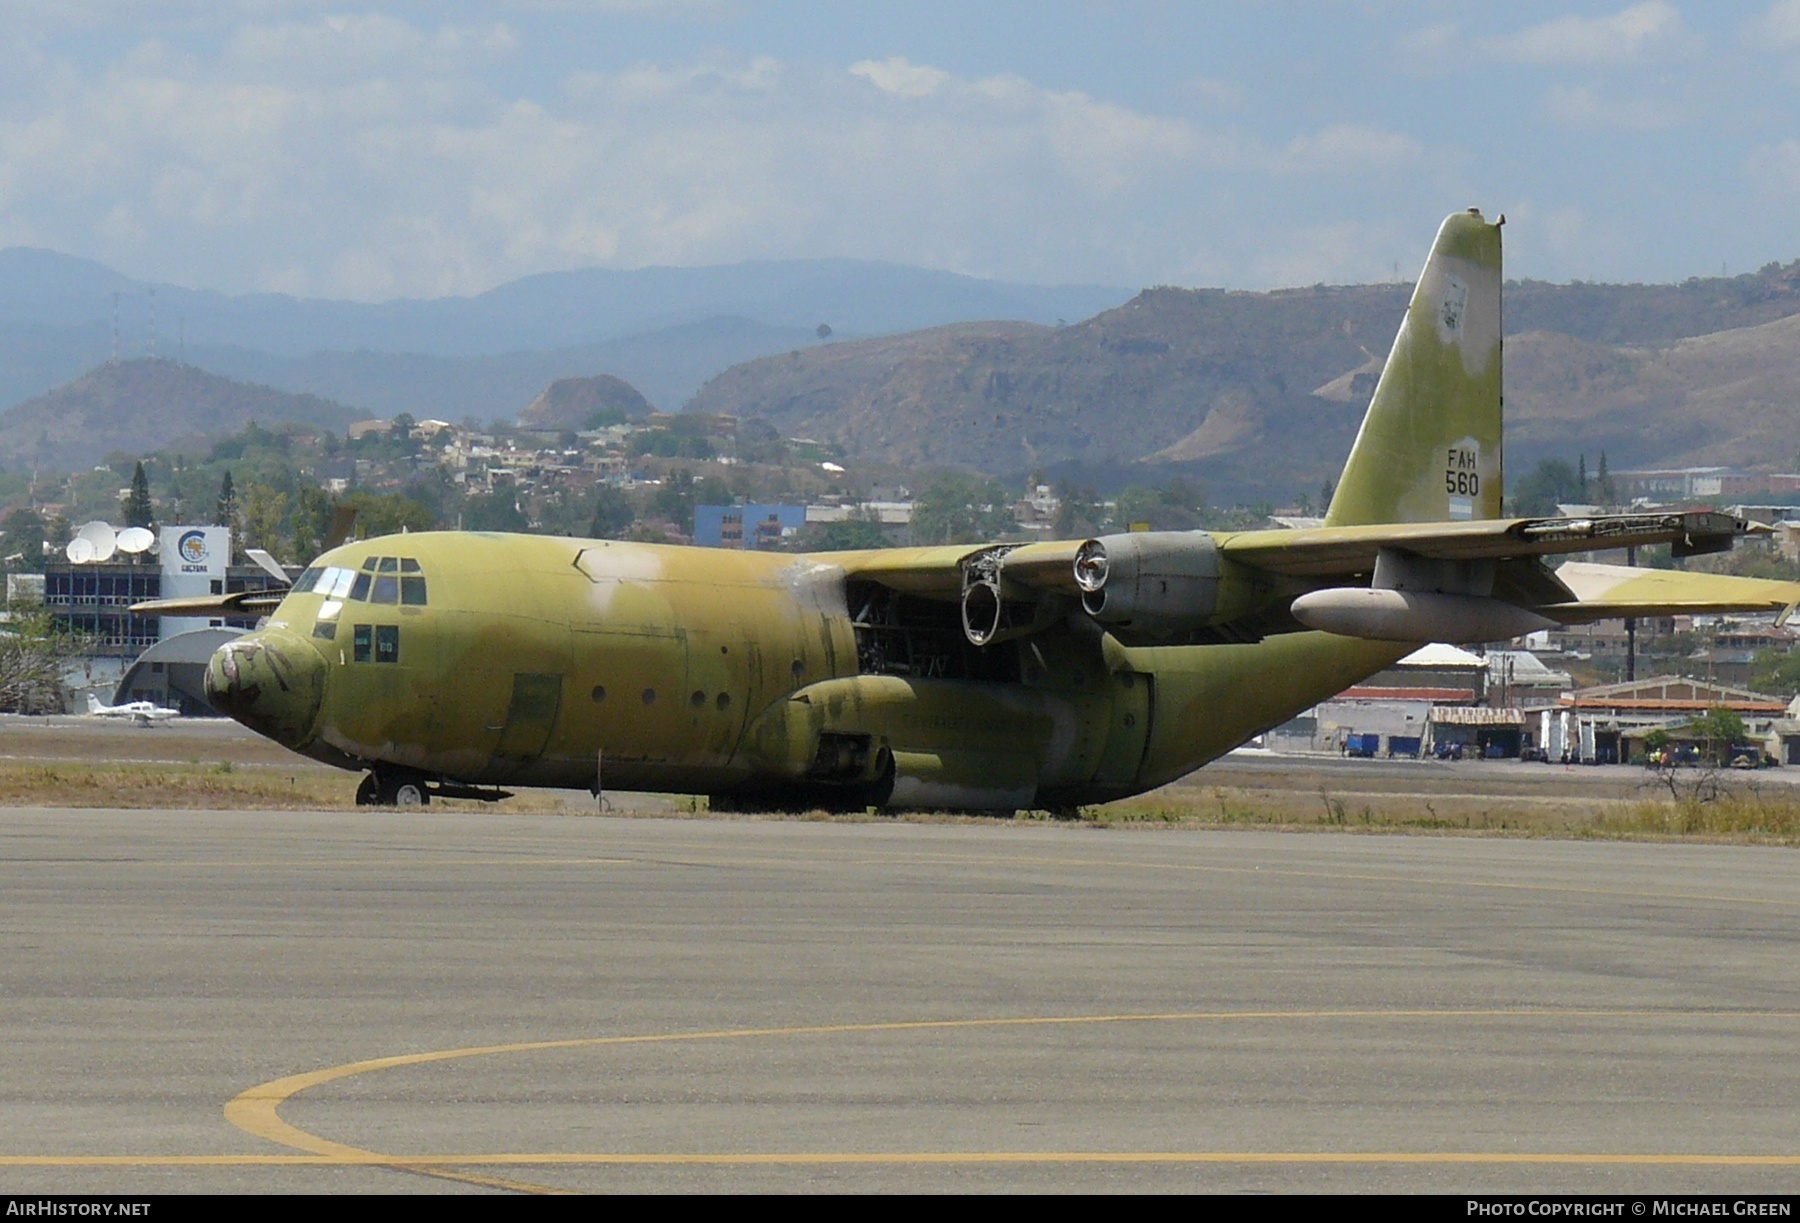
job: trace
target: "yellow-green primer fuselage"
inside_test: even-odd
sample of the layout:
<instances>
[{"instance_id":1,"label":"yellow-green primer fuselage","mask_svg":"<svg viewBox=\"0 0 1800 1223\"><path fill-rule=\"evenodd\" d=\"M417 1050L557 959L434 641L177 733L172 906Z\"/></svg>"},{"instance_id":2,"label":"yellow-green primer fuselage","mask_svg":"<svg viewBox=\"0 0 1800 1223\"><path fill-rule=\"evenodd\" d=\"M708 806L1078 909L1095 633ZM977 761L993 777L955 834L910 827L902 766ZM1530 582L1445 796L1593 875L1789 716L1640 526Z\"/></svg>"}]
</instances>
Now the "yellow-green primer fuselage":
<instances>
[{"instance_id":1,"label":"yellow-green primer fuselage","mask_svg":"<svg viewBox=\"0 0 1800 1223\"><path fill-rule=\"evenodd\" d=\"M712 795L720 805L1001 809L1068 806L1123 797L1175 779L1390 662L1406 648L1302 631L1253 643L1129 649L1077 615L1016 639L976 648L962 638L955 605L917 599L879 624L867 604L882 592L859 588L827 554L801 556L519 535L426 532L347 544L314 563L323 574L405 569L422 580L418 600L352 598L296 587L264 626L216 656L208 684L232 715L299 752L340 766L461 784L655 790Z\"/></svg>"}]
</instances>

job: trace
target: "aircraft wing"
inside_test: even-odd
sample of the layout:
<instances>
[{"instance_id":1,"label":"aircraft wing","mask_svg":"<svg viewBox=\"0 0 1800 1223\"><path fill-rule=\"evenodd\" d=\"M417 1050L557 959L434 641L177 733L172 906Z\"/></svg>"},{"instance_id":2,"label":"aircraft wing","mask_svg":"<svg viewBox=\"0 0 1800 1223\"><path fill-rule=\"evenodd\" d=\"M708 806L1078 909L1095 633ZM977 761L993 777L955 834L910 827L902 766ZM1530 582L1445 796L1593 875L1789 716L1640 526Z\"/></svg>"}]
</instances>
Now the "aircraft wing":
<instances>
[{"instance_id":1,"label":"aircraft wing","mask_svg":"<svg viewBox=\"0 0 1800 1223\"><path fill-rule=\"evenodd\" d=\"M1372 571L1378 550L1392 548L1432 559L1463 561L1518 558L1670 543L1677 556L1727 550L1735 539L1754 529L1734 516L1708 511L1687 511L1678 513L1602 515L1585 518L1534 518L1390 524L1244 532L1221 538L1223 555L1251 567L1286 576L1313 578L1347 577Z\"/></svg>"},{"instance_id":2,"label":"aircraft wing","mask_svg":"<svg viewBox=\"0 0 1800 1223\"><path fill-rule=\"evenodd\" d=\"M1800 583L1670 570L1648 569L1570 561L1556 571L1556 575L1579 601L1539 607L1542 614L1565 624L1591 623L1602 619L1738 612L1779 612L1783 622L1800 602Z\"/></svg>"},{"instance_id":3,"label":"aircraft wing","mask_svg":"<svg viewBox=\"0 0 1800 1223\"><path fill-rule=\"evenodd\" d=\"M1387 524L1211 535L1202 531L1111 536L1095 541L940 546L819 555L816 559L841 566L849 580L875 583L917 597L964 604L964 627L974 644L1053 623L1057 595L1080 596L1085 610L1128 644L1253 640L1305 627L1378 640L1496 641L1540 628L1626 617L1764 611L1791 614L1800 603L1800 583L1573 562L1552 571L1541 559L1555 555L1667 543L1678 557L1726 550L1757 527L1731 515L1698 510L1684 512ZM1480 587L1380 586L1371 580L1383 549L1428 561L1494 563ZM1203 559L1213 548L1230 569Z\"/></svg>"},{"instance_id":4,"label":"aircraft wing","mask_svg":"<svg viewBox=\"0 0 1800 1223\"><path fill-rule=\"evenodd\" d=\"M1047 592L1078 594L1074 576L1074 562L1082 540L1017 545L997 544L962 544L815 554L815 559L842 567L850 581L870 581L902 592L951 602L963 596L967 567L989 555L1004 552L1006 580Z\"/></svg>"}]
</instances>

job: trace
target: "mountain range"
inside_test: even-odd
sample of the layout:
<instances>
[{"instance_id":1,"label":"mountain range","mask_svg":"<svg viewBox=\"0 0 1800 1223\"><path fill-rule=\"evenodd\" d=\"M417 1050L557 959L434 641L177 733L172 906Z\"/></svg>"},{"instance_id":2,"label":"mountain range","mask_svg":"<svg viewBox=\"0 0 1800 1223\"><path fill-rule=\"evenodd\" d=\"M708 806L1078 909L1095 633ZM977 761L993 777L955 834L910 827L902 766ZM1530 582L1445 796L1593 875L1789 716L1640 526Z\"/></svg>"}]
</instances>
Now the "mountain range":
<instances>
[{"instance_id":1,"label":"mountain range","mask_svg":"<svg viewBox=\"0 0 1800 1223\"><path fill-rule=\"evenodd\" d=\"M1082 316L1116 289L1035 289L844 261L537 276L479 297L369 306L158 291L158 310L193 301L225 313L206 342L183 323L185 362L131 360L104 366L111 323L92 317L97 293L108 311L115 274L82 260L0 251L0 394L54 374L62 390L34 393L0 415L0 465L81 464L259 420L332 425L367 416L514 418L559 378L620 377L664 411L677 407L766 419L786 435L831 439L852 458L889 467L960 466L1012 477L1036 470L1106 487L1178 474L1203 481L1219 503L1291 499L1337 474L1410 291L1405 284L1326 286L1266 292L1156 288ZM1516 473L1540 458L1607 453L1613 466L1706 462L1794 470L1800 459L1800 263L1672 285L1507 285L1508 469ZM443 337L485 327L521 348L456 354ZM855 326L887 334L822 337L815 323L834 302ZM439 351L381 351L430 332ZM295 330L278 345L263 331L283 317ZM659 321L663 326L607 339L605 329ZM361 338L361 347L304 349L307 342ZM644 291L635 305L616 298L628 283ZM157 330L167 357L167 312ZM965 318L984 309L1014 318Z\"/></svg>"},{"instance_id":2,"label":"mountain range","mask_svg":"<svg viewBox=\"0 0 1800 1223\"><path fill-rule=\"evenodd\" d=\"M886 333L964 320L1001 317L1044 321L1083 318L1126 299L1131 291L1101 286L1021 285L883 263L838 259L769 261L696 268L587 269L530 276L472 296L365 303L262 294L233 295L137 281L92 261L32 248L0 249L0 410L75 378L114 355L115 303L119 357L167 356L292 392L336 397L374 414L490 419L512 416L556 376L610 373L634 382L661 410L677 410L709 377L746 358L817 343L821 323L840 336Z\"/></svg>"}]
</instances>

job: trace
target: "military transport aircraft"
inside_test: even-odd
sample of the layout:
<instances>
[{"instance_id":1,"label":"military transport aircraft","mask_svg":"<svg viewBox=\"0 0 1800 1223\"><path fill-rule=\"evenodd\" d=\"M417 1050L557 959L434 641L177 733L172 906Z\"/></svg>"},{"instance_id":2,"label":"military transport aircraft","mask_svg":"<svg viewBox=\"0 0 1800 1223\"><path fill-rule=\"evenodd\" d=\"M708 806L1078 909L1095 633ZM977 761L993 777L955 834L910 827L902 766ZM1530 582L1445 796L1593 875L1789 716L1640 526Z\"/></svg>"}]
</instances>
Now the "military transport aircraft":
<instances>
[{"instance_id":1,"label":"military transport aircraft","mask_svg":"<svg viewBox=\"0 0 1800 1223\"><path fill-rule=\"evenodd\" d=\"M207 693L222 711L293 750L347 769L367 770L359 802L418 805L434 794L494 798L506 784L704 793L719 808L1067 809L1135 794L1178 778L1431 641L1470 643L1607 618L1734 610L1794 610L1800 584L1545 560L1557 554L1668 543L1677 557L1728 549L1748 524L1711 511L1502 519L1501 227L1471 209L1443 222L1322 525L1318 529L1123 533L1085 540L793 555L490 533L404 533L330 549L283 592L140 604L150 614L271 613L266 625L221 647L208 666Z\"/></svg>"}]
</instances>

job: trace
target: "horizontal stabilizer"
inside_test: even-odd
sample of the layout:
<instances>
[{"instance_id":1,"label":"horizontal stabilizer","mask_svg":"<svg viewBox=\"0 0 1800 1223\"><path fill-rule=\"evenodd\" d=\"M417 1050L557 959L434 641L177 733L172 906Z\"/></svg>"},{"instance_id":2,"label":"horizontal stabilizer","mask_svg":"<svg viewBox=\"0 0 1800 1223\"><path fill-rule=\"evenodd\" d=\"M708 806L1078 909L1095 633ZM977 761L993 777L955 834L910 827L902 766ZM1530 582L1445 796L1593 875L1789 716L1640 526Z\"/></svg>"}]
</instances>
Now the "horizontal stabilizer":
<instances>
[{"instance_id":1,"label":"horizontal stabilizer","mask_svg":"<svg viewBox=\"0 0 1800 1223\"><path fill-rule=\"evenodd\" d=\"M132 605L128 610L135 615L151 615L175 617L230 616L256 616L275 610L286 596L286 591L241 592L222 596L203 596L154 600Z\"/></svg>"}]
</instances>

